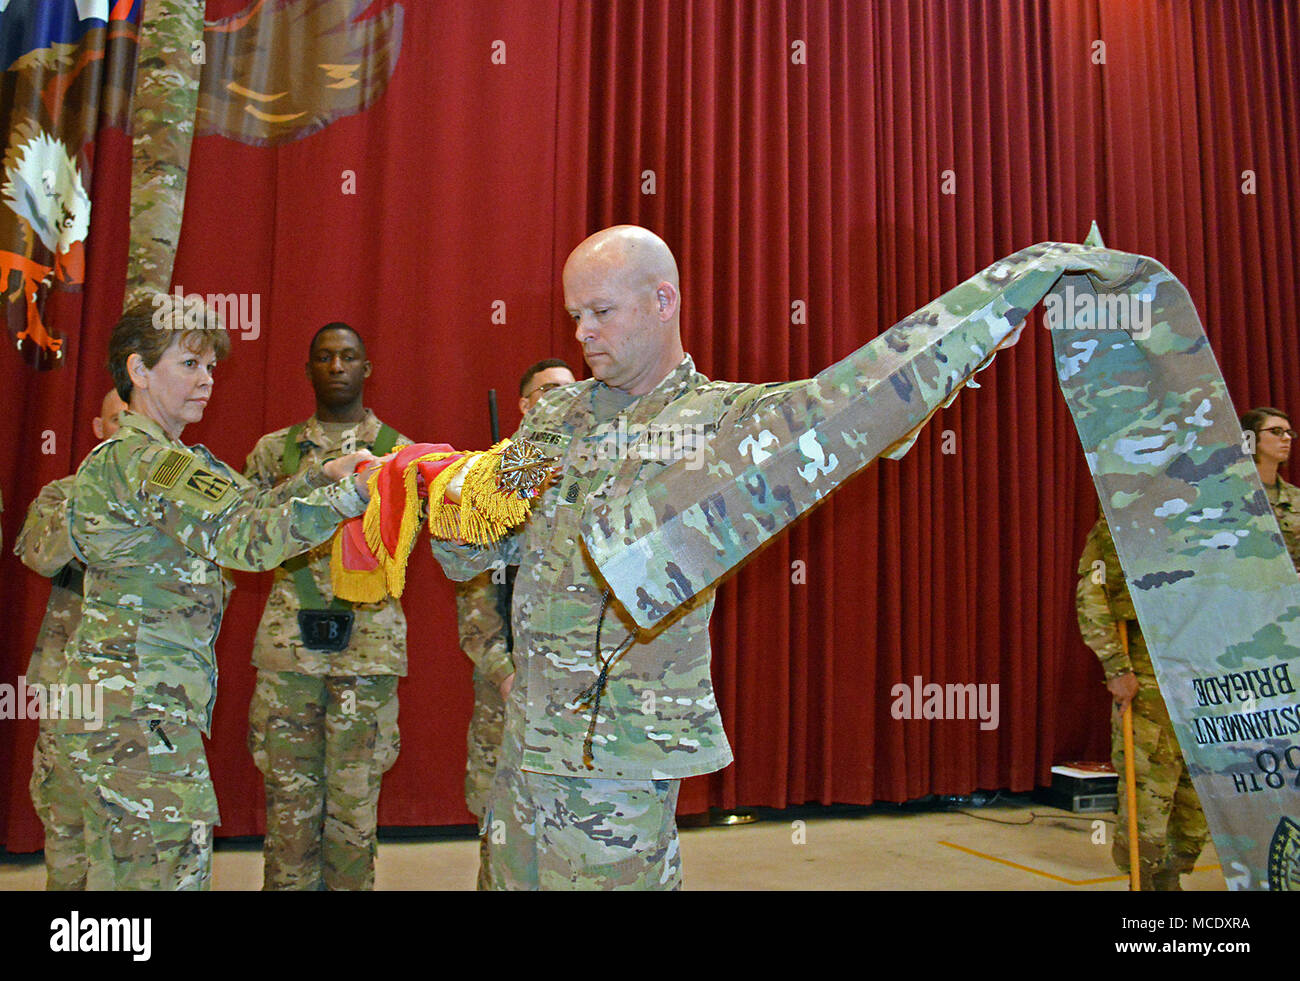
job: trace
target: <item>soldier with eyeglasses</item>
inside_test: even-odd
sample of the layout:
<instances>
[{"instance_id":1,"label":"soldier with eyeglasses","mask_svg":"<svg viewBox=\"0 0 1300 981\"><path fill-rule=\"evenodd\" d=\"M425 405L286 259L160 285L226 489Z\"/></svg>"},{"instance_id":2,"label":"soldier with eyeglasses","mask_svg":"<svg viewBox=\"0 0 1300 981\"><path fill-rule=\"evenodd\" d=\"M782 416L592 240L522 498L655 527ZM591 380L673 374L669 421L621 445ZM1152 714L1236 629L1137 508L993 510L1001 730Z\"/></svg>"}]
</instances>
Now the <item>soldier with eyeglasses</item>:
<instances>
[{"instance_id":1,"label":"soldier with eyeglasses","mask_svg":"<svg viewBox=\"0 0 1300 981\"><path fill-rule=\"evenodd\" d=\"M1284 480L1279 473L1279 467L1288 460L1295 439L1297 435L1285 413L1278 409L1266 406L1254 408L1243 414L1240 420L1243 432L1254 433L1254 458L1260 478L1279 525L1287 549L1296 568L1300 571L1300 489Z\"/></svg>"}]
</instances>

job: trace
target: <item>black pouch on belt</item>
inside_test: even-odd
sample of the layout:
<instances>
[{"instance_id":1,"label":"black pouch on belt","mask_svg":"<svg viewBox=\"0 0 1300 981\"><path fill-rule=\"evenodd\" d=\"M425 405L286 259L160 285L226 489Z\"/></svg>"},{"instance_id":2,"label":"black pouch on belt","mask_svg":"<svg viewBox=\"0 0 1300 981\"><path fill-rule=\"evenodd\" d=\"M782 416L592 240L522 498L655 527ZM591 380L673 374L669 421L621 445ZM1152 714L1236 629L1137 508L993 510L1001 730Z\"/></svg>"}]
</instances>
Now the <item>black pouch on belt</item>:
<instances>
[{"instance_id":1,"label":"black pouch on belt","mask_svg":"<svg viewBox=\"0 0 1300 981\"><path fill-rule=\"evenodd\" d=\"M347 648L356 616L352 610L327 610L300 610L297 614L299 628L303 645L310 650L337 652Z\"/></svg>"},{"instance_id":2,"label":"black pouch on belt","mask_svg":"<svg viewBox=\"0 0 1300 981\"><path fill-rule=\"evenodd\" d=\"M336 599L327 603L315 585L305 555L299 555L285 562L283 567L290 572L294 580L301 608L297 614L302 645L311 651L338 652L347 649L356 617L349 603Z\"/></svg>"}]
</instances>

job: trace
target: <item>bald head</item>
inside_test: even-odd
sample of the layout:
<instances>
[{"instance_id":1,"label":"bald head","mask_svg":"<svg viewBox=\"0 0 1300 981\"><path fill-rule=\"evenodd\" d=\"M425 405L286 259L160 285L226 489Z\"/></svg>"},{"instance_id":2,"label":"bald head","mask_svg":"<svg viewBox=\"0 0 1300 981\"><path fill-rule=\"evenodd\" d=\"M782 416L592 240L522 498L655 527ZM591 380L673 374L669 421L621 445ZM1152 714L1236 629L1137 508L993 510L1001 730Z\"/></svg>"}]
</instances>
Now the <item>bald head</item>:
<instances>
[{"instance_id":1,"label":"bald head","mask_svg":"<svg viewBox=\"0 0 1300 981\"><path fill-rule=\"evenodd\" d=\"M679 273L675 258L666 243L652 232L639 226L620 225L604 229L591 235L574 249L566 263L566 272L574 262L603 265L611 274L624 276L628 284L635 287L653 288L660 282L668 282L676 289L680 289Z\"/></svg>"},{"instance_id":2,"label":"bald head","mask_svg":"<svg viewBox=\"0 0 1300 981\"><path fill-rule=\"evenodd\" d=\"M566 308L575 323L575 334L594 377L608 385L637 396L648 393L681 362L679 272L670 248L657 235L639 226L621 225L599 231L581 242L567 258L563 275Z\"/></svg>"},{"instance_id":3,"label":"bald head","mask_svg":"<svg viewBox=\"0 0 1300 981\"><path fill-rule=\"evenodd\" d=\"M119 427L119 417L122 411L128 408L127 404L119 397L115 389L110 389L101 402L101 412L92 422L92 429L97 439L102 440L114 435Z\"/></svg>"}]
</instances>

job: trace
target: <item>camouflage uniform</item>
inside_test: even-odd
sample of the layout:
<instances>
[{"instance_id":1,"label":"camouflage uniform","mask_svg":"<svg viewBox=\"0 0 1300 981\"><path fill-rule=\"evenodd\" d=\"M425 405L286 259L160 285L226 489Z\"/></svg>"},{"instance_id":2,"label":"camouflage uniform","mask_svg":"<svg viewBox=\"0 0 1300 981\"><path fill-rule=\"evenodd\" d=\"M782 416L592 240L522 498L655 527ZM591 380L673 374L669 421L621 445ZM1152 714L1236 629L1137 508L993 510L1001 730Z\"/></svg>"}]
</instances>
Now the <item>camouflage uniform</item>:
<instances>
[{"instance_id":1,"label":"camouflage uniform","mask_svg":"<svg viewBox=\"0 0 1300 981\"><path fill-rule=\"evenodd\" d=\"M331 483L318 466L271 492L259 492L201 445L191 447L170 438L154 420L126 411L116 434L93 449L76 474L68 506L72 546L86 566L83 615L70 643L62 683L99 686L103 694L103 726L70 722L59 735L60 747L78 771L89 856L87 888L207 889L211 865L211 829L220 819L200 734L209 732L217 680L215 643L229 585L218 566L261 571L328 538L341 520L362 513L365 505L350 478Z\"/></svg>"},{"instance_id":2,"label":"camouflage uniform","mask_svg":"<svg viewBox=\"0 0 1300 981\"><path fill-rule=\"evenodd\" d=\"M1091 529L1078 565L1077 612L1083 638L1101 661L1107 682L1131 671L1140 685L1132 702L1141 887L1145 890L1178 888L1179 875L1191 871L1209 836L1207 824L1164 703L1109 529L1103 517ZM1114 861L1123 872L1129 872L1129 851L1122 712L1112 711L1112 763L1120 777L1118 821L1113 847ZM1127 622L1128 651L1122 646L1116 622Z\"/></svg>"},{"instance_id":3,"label":"camouflage uniform","mask_svg":"<svg viewBox=\"0 0 1300 981\"><path fill-rule=\"evenodd\" d=\"M494 548L477 549L434 541L433 549L450 578L465 580L497 562L519 565L512 610L516 679L507 703L505 735L485 824L494 888L679 888L681 879L674 813L681 778L720 770L733 760L712 690L708 627L714 592L709 588L666 627L638 634L628 651L611 668L591 740L591 767L583 763L591 710L574 705L580 693L598 681L597 632L605 659L627 638L633 622L612 598L601 623L603 588L583 550L578 529L589 499L613 500L673 461L651 453L653 433L675 425L702 440L735 420L774 386L711 382L696 370L689 356L652 391L638 399L591 379L548 392L525 418L517 435L532 439L560 458L559 477L546 488L524 528Z\"/></svg>"},{"instance_id":4,"label":"camouflage uniform","mask_svg":"<svg viewBox=\"0 0 1300 981\"><path fill-rule=\"evenodd\" d=\"M1287 550L1295 567L1300 571L1300 489L1284 480L1279 473L1275 484L1265 487L1265 491L1278 523Z\"/></svg>"},{"instance_id":5,"label":"camouflage uniform","mask_svg":"<svg viewBox=\"0 0 1300 981\"><path fill-rule=\"evenodd\" d=\"M508 619L514 578L496 570L483 573L466 582L455 584L461 648L474 663L473 682L475 700L467 738L467 758L465 791L466 805L482 823L488 809L489 794L502 742L505 708L499 685L515 671L511 655ZM491 889L486 836L481 839L478 889Z\"/></svg>"},{"instance_id":6,"label":"camouflage uniform","mask_svg":"<svg viewBox=\"0 0 1300 981\"><path fill-rule=\"evenodd\" d=\"M65 665L65 648L81 616L83 566L74 557L68 533L67 502L74 478L70 476L47 483L29 508L13 551L33 571L53 579L46 610L26 673L27 684L51 685L57 683ZM29 787L34 807L45 829L44 855L48 890L85 890L86 858L78 779L66 758L56 751L57 732L49 719L42 717L33 753L32 775Z\"/></svg>"},{"instance_id":7,"label":"camouflage uniform","mask_svg":"<svg viewBox=\"0 0 1300 981\"><path fill-rule=\"evenodd\" d=\"M335 653L304 648L296 615L302 607L292 574L279 568L254 642L253 661L259 673L249 715L249 749L266 782L267 830L264 845L264 889L329 890L373 889L377 844L377 808L382 776L394 763L399 751L397 683L406 673L406 624L399 599L390 597L376 604L354 604L355 621L347 649ZM313 415L299 432L299 472L351 450L373 449L382 424L369 409L357 423L321 423ZM270 488L285 479L283 468L288 427L262 437L248 458L245 474L257 486ZM329 544L308 552L308 568L324 603L332 601Z\"/></svg>"}]
</instances>

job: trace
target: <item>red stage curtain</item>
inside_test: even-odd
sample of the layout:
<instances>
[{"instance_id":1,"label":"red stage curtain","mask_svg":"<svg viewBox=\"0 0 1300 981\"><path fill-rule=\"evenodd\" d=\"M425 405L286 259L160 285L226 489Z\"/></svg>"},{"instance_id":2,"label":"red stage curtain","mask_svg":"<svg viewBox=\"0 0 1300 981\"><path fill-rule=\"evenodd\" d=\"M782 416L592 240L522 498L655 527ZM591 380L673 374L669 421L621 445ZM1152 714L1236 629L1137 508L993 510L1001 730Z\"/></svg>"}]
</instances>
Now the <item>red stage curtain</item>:
<instances>
[{"instance_id":1,"label":"red stage curtain","mask_svg":"<svg viewBox=\"0 0 1300 981\"><path fill-rule=\"evenodd\" d=\"M578 357L558 282L566 252L590 231L615 222L642 222L666 237L682 264L685 345L711 377L778 381L812 374L998 257L1038 240L1081 240L1095 217L1110 246L1156 256L1189 285L1237 403L1299 407L1295 187L1300 186L1296 69L1300 40L1294 5L1250 2L829 3L822 0L511 3L407 1L404 48L387 94L370 110L284 148L251 148L213 137L196 140L176 281L188 291L262 294L260 337L236 342L206 420L185 434L239 463L260 434L307 416L312 398L301 368L309 335L326 320L348 319L366 334L375 368L367 401L385 420L418 439L485 444L484 390L495 386L509 407L519 372L541 356ZM1050 341L1035 327L929 426L907 458L874 466L722 587L714 622L715 680L737 764L685 787L681 807L887 801L1045 783L1053 761L1108 754L1107 703L1099 669L1073 624L1074 565L1097 504L1051 364ZM123 265L121 214L101 177L122 150L100 152L86 322L73 364L39 377L6 356L0 366L15 397L0 424L5 540L11 543L28 500L90 448L89 419L107 381L101 367ZM461 795L470 666L457 649L451 589L421 549L406 594L412 672L401 688L404 752L385 782L380 818L388 826L468 823ZM227 835L262 831L261 788L243 742L253 675L247 658L267 579L242 575L218 645L223 670L211 756ZM892 718L890 686L922 682L999 684L999 726ZM0 743L0 840L13 851L40 847L25 788L34 725L6 723ZM3 681L21 674L45 600L45 585L6 556L0 598L10 617ZM43 458L39 434L53 425L74 451ZM209 0L208 17L233 14L243 3ZM346 170L355 173L357 194L342 193ZM505 302L506 324L493 323L494 302Z\"/></svg>"}]
</instances>

